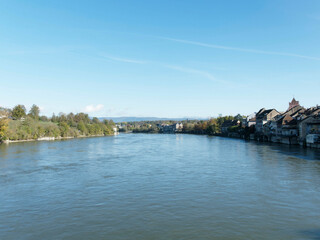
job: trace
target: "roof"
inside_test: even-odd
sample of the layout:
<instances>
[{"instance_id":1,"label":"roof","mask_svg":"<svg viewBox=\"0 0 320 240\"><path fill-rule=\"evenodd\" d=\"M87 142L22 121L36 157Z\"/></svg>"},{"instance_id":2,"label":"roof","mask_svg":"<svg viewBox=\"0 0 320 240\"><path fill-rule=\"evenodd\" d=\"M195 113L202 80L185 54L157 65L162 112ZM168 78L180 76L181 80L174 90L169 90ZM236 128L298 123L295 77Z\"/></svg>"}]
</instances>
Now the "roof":
<instances>
[{"instance_id":1,"label":"roof","mask_svg":"<svg viewBox=\"0 0 320 240\"><path fill-rule=\"evenodd\" d=\"M294 106L289 109L285 112L282 114L290 114L290 115L300 111L303 109L304 111L305 109L299 105L295 105L297 106Z\"/></svg>"},{"instance_id":2,"label":"roof","mask_svg":"<svg viewBox=\"0 0 320 240\"><path fill-rule=\"evenodd\" d=\"M265 108L263 108L259 110L256 114L256 116L261 114L261 113L265 111Z\"/></svg>"},{"instance_id":3,"label":"roof","mask_svg":"<svg viewBox=\"0 0 320 240\"><path fill-rule=\"evenodd\" d=\"M285 114L287 115L284 115L277 120L277 125L296 125L297 123L296 119L295 119L289 114Z\"/></svg>"},{"instance_id":4,"label":"roof","mask_svg":"<svg viewBox=\"0 0 320 240\"><path fill-rule=\"evenodd\" d=\"M313 107L306 109L303 110L305 111L302 111L296 114L295 117L296 118L301 121L303 121L309 118L310 117L314 117L319 116L320 112L320 107L316 106L318 107Z\"/></svg>"},{"instance_id":5,"label":"roof","mask_svg":"<svg viewBox=\"0 0 320 240\"><path fill-rule=\"evenodd\" d=\"M257 113L256 118L258 119L259 118L263 118L267 115L274 110L277 112L279 112L275 109L271 109L265 110L264 108L262 109Z\"/></svg>"},{"instance_id":6,"label":"roof","mask_svg":"<svg viewBox=\"0 0 320 240\"><path fill-rule=\"evenodd\" d=\"M299 100L298 102L293 96L293 98L291 102L292 103L294 103L299 104Z\"/></svg>"}]
</instances>

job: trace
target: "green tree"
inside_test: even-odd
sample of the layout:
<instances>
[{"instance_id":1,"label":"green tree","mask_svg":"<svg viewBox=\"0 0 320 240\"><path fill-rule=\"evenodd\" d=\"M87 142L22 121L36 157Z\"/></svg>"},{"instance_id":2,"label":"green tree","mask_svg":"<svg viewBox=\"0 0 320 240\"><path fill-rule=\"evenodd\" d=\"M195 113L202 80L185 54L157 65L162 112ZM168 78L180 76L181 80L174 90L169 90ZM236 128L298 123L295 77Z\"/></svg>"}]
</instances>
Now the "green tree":
<instances>
[{"instance_id":1,"label":"green tree","mask_svg":"<svg viewBox=\"0 0 320 240\"><path fill-rule=\"evenodd\" d=\"M0 117L7 117L7 118L11 116L11 110L7 108L0 107Z\"/></svg>"},{"instance_id":2,"label":"green tree","mask_svg":"<svg viewBox=\"0 0 320 240\"><path fill-rule=\"evenodd\" d=\"M88 115L88 114L83 113L79 113L75 115L74 118L75 122L77 122L77 123L81 121L82 120L85 124L90 123L90 119Z\"/></svg>"},{"instance_id":3,"label":"green tree","mask_svg":"<svg viewBox=\"0 0 320 240\"><path fill-rule=\"evenodd\" d=\"M80 132L84 135L86 135L88 131L83 121L81 120L78 124L78 126L77 127Z\"/></svg>"},{"instance_id":4,"label":"green tree","mask_svg":"<svg viewBox=\"0 0 320 240\"><path fill-rule=\"evenodd\" d=\"M60 112L59 114L58 121L59 122L66 122L67 121L67 117L65 113Z\"/></svg>"},{"instance_id":5,"label":"green tree","mask_svg":"<svg viewBox=\"0 0 320 240\"><path fill-rule=\"evenodd\" d=\"M60 130L58 126L54 124L55 125L49 125L45 130L45 136L52 137L59 137L61 135Z\"/></svg>"},{"instance_id":6,"label":"green tree","mask_svg":"<svg viewBox=\"0 0 320 240\"><path fill-rule=\"evenodd\" d=\"M57 122L57 116L53 113L52 117L51 118L51 122Z\"/></svg>"},{"instance_id":7,"label":"green tree","mask_svg":"<svg viewBox=\"0 0 320 240\"><path fill-rule=\"evenodd\" d=\"M241 121L243 118L244 117L240 114L238 114L233 118L236 120L237 120Z\"/></svg>"},{"instance_id":8,"label":"green tree","mask_svg":"<svg viewBox=\"0 0 320 240\"><path fill-rule=\"evenodd\" d=\"M206 132L207 130L207 134L212 135L216 134L217 132L217 126L214 124L208 126Z\"/></svg>"},{"instance_id":9,"label":"green tree","mask_svg":"<svg viewBox=\"0 0 320 240\"><path fill-rule=\"evenodd\" d=\"M1 118L0 121L0 143L2 140L6 140L7 136L8 121L10 121L6 118Z\"/></svg>"},{"instance_id":10,"label":"green tree","mask_svg":"<svg viewBox=\"0 0 320 240\"><path fill-rule=\"evenodd\" d=\"M39 119L40 109L37 105L33 104L29 112L29 114L33 119L37 120Z\"/></svg>"},{"instance_id":11,"label":"green tree","mask_svg":"<svg viewBox=\"0 0 320 240\"><path fill-rule=\"evenodd\" d=\"M69 125L65 122L60 122L59 125L59 127L61 134L62 137L67 137L68 135L68 130L70 129Z\"/></svg>"},{"instance_id":12,"label":"green tree","mask_svg":"<svg viewBox=\"0 0 320 240\"><path fill-rule=\"evenodd\" d=\"M96 117L95 116L92 120L93 123L98 124L100 123L99 119Z\"/></svg>"},{"instance_id":13,"label":"green tree","mask_svg":"<svg viewBox=\"0 0 320 240\"><path fill-rule=\"evenodd\" d=\"M48 122L49 120L47 116L41 116L40 115L39 120L44 122Z\"/></svg>"},{"instance_id":14,"label":"green tree","mask_svg":"<svg viewBox=\"0 0 320 240\"><path fill-rule=\"evenodd\" d=\"M15 119L20 119L26 116L26 109L24 105L18 105L14 107L12 111L12 117Z\"/></svg>"}]
</instances>

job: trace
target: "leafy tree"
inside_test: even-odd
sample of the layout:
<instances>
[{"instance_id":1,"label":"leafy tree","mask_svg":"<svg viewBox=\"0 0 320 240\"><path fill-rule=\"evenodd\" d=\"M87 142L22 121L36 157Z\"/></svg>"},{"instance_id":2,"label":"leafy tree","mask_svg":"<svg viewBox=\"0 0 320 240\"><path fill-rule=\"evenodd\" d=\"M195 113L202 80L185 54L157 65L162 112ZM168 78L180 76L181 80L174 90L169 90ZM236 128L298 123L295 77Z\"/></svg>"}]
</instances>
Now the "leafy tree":
<instances>
[{"instance_id":1,"label":"leafy tree","mask_svg":"<svg viewBox=\"0 0 320 240\"><path fill-rule=\"evenodd\" d=\"M214 124L210 125L209 125L206 130L207 134L212 135L216 134L217 132L217 126Z\"/></svg>"},{"instance_id":2,"label":"leafy tree","mask_svg":"<svg viewBox=\"0 0 320 240\"><path fill-rule=\"evenodd\" d=\"M6 140L7 138L8 120L9 121L7 118L1 118L0 121L0 143L2 140Z\"/></svg>"},{"instance_id":3,"label":"leafy tree","mask_svg":"<svg viewBox=\"0 0 320 240\"><path fill-rule=\"evenodd\" d=\"M89 132L88 131L83 121L81 120L78 124L77 129L84 135L85 135Z\"/></svg>"},{"instance_id":4,"label":"leafy tree","mask_svg":"<svg viewBox=\"0 0 320 240\"><path fill-rule=\"evenodd\" d=\"M77 122L77 123L81 121L81 120L86 124L90 123L91 120L90 119L88 115L88 114L83 113L79 113L75 115L74 118L75 122Z\"/></svg>"},{"instance_id":5,"label":"leafy tree","mask_svg":"<svg viewBox=\"0 0 320 240\"><path fill-rule=\"evenodd\" d=\"M26 109L24 105L18 105L14 107L12 111L12 117L15 119L20 119L26 116Z\"/></svg>"},{"instance_id":6,"label":"leafy tree","mask_svg":"<svg viewBox=\"0 0 320 240\"><path fill-rule=\"evenodd\" d=\"M56 125L49 125L45 130L45 136L50 137L59 137L61 134L59 127Z\"/></svg>"},{"instance_id":7,"label":"leafy tree","mask_svg":"<svg viewBox=\"0 0 320 240\"><path fill-rule=\"evenodd\" d=\"M40 121L47 122L49 121L48 117L44 116L40 116L39 119Z\"/></svg>"},{"instance_id":8,"label":"leafy tree","mask_svg":"<svg viewBox=\"0 0 320 240\"><path fill-rule=\"evenodd\" d=\"M68 135L68 131L70 127L69 126L66 122L60 122L59 125L59 127L61 134L62 137L67 137Z\"/></svg>"},{"instance_id":9,"label":"leafy tree","mask_svg":"<svg viewBox=\"0 0 320 240\"><path fill-rule=\"evenodd\" d=\"M34 139L41 138L39 137L44 137L45 135L45 129L41 126L37 126L36 130L34 132Z\"/></svg>"},{"instance_id":10,"label":"leafy tree","mask_svg":"<svg viewBox=\"0 0 320 240\"><path fill-rule=\"evenodd\" d=\"M110 126L115 126L116 125L111 118L109 121L108 121ZM107 123L107 125L108 125L108 124Z\"/></svg>"},{"instance_id":11,"label":"leafy tree","mask_svg":"<svg viewBox=\"0 0 320 240\"><path fill-rule=\"evenodd\" d=\"M93 123L98 124L100 123L99 119L96 117L95 116L92 120Z\"/></svg>"},{"instance_id":12,"label":"leafy tree","mask_svg":"<svg viewBox=\"0 0 320 240\"><path fill-rule=\"evenodd\" d=\"M13 110L7 109L0 107L0 142L5 139L16 140L36 139L40 137L76 137L80 134L85 135L110 135L114 132L113 128L115 125L113 121L106 121L102 122L97 118L90 119L89 114L81 113L76 114L70 113L68 115L61 113L57 117L54 113L50 119L45 116L40 116L40 110L38 106L34 104L31 108L28 115L26 117L26 108L22 105L15 106ZM24 117L24 121L11 121L7 118L11 115L13 119L20 119ZM9 120L11 124L7 124Z\"/></svg>"},{"instance_id":13,"label":"leafy tree","mask_svg":"<svg viewBox=\"0 0 320 240\"><path fill-rule=\"evenodd\" d=\"M67 116L68 121L72 120L73 122L75 115L73 113L69 113Z\"/></svg>"},{"instance_id":14,"label":"leafy tree","mask_svg":"<svg viewBox=\"0 0 320 240\"><path fill-rule=\"evenodd\" d=\"M29 114L33 119L37 120L39 119L40 109L37 105L33 104L29 112Z\"/></svg>"},{"instance_id":15,"label":"leafy tree","mask_svg":"<svg viewBox=\"0 0 320 240\"><path fill-rule=\"evenodd\" d=\"M7 118L11 116L11 110L7 108L0 107L0 117L7 117Z\"/></svg>"},{"instance_id":16,"label":"leafy tree","mask_svg":"<svg viewBox=\"0 0 320 240\"><path fill-rule=\"evenodd\" d=\"M53 122L57 122L57 118L55 114L54 112L51 118L52 123Z\"/></svg>"},{"instance_id":17,"label":"leafy tree","mask_svg":"<svg viewBox=\"0 0 320 240\"><path fill-rule=\"evenodd\" d=\"M237 120L241 121L243 118L244 117L240 114L238 114L233 118L236 120Z\"/></svg>"},{"instance_id":18,"label":"leafy tree","mask_svg":"<svg viewBox=\"0 0 320 240\"><path fill-rule=\"evenodd\" d=\"M65 113L60 112L59 114L58 121L59 122L66 122L67 121L67 117Z\"/></svg>"}]
</instances>

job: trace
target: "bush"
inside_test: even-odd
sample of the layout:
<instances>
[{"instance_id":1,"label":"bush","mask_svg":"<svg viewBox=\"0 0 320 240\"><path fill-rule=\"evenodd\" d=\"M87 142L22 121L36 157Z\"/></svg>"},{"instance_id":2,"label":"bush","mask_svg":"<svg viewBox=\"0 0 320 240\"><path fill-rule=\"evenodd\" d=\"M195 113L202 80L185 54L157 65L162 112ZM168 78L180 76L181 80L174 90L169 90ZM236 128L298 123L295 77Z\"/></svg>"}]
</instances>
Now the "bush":
<instances>
[{"instance_id":1,"label":"bush","mask_svg":"<svg viewBox=\"0 0 320 240\"><path fill-rule=\"evenodd\" d=\"M39 116L39 110L35 104L27 117L25 113L26 111L23 105L17 105L12 111L12 115L15 120L7 120L6 125L4 120L0 119L0 141L7 139L14 140L19 140L36 139L44 137L77 137L80 135L84 135L88 136L93 135L109 135L113 134L113 127L116 125L111 121L106 120L102 122L97 118L90 119L88 115L89 114L79 113L75 115L72 113L68 114L68 115L61 113L57 117L54 113L51 119L50 119L45 116ZM0 110L3 112L5 110L9 112L9 109Z\"/></svg>"}]
</instances>

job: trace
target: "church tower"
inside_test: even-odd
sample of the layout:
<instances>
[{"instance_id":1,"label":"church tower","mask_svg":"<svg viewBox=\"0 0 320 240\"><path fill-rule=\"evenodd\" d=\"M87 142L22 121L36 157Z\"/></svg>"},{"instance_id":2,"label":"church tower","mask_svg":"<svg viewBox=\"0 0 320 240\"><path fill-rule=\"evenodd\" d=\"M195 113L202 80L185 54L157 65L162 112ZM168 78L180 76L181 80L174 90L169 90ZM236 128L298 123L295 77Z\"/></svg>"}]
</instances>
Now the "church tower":
<instances>
[{"instance_id":1,"label":"church tower","mask_svg":"<svg viewBox=\"0 0 320 240\"><path fill-rule=\"evenodd\" d=\"M300 106L299 101L296 101L294 97L290 103L289 101L289 106L288 110L292 109L293 107Z\"/></svg>"}]
</instances>

